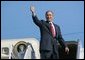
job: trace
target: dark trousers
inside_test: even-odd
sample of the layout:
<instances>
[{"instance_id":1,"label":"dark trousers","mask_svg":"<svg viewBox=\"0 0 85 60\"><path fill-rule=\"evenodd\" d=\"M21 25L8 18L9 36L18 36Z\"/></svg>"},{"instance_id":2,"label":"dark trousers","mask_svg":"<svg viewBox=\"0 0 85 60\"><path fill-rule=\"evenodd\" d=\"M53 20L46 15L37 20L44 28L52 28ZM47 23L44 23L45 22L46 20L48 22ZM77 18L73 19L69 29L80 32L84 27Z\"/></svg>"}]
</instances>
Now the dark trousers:
<instances>
[{"instance_id":1,"label":"dark trousers","mask_svg":"<svg viewBox=\"0 0 85 60\"><path fill-rule=\"evenodd\" d=\"M53 43L53 50L52 51L50 50L44 50L40 51L41 60L42 59L59 59L58 46L56 40L54 40Z\"/></svg>"}]
</instances>

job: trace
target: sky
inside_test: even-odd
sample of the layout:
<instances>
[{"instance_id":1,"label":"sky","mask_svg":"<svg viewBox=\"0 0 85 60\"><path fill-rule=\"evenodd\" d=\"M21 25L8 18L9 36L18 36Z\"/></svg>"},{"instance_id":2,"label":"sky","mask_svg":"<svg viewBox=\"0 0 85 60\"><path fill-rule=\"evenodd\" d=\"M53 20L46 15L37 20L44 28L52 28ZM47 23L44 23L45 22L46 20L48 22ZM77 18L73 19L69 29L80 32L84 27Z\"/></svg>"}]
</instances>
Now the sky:
<instances>
[{"instance_id":1,"label":"sky","mask_svg":"<svg viewBox=\"0 0 85 60\"><path fill-rule=\"evenodd\" d=\"M84 1L1 1L1 39L10 39L25 38L31 38L29 37L35 38L39 40L40 40L40 31L38 27L38 26L35 25L32 19L32 15L30 10L30 6L33 5L35 7L36 13L39 19L41 20L43 20L41 19L46 20L45 17L45 12L48 10L52 10L54 13L54 20L53 22L58 25L60 26L62 35L65 41L71 41L69 40L76 41L79 39L83 45L84 47Z\"/></svg>"}]
</instances>

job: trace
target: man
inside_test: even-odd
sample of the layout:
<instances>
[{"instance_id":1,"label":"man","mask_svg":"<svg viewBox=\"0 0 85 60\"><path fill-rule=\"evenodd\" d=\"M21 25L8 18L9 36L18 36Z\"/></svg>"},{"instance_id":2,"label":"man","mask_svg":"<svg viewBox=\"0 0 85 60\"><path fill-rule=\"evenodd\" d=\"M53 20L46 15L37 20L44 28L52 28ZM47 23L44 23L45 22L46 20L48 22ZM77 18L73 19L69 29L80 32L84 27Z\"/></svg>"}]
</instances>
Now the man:
<instances>
[{"instance_id":1,"label":"man","mask_svg":"<svg viewBox=\"0 0 85 60\"><path fill-rule=\"evenodd\" d=\"M41 36L40 45L40 51L41 59L59 59L58 48L58 40L59 42L65 50L65 52L67 52L68 54L69 50L69 49L65 43L62 37L61 32L59 26L53 23L53 12L49 10L50 11L47 11L45 15L46 19L46 21L42 20L39 20L37 16L36 17L35 9L32 5L30 8L30 9L32 13L32 17L34 22L40 29Z\"/></svg>"},{"instance_id":2,"label":"man","mask_svg":"<svg viewBox=\"0 0 85 60\"><path fill-rule=\"evenodd\" d=\"M25 52L26 46L22 44L18 46L19 51L18 54L19 59L24 59Z\"/></svg>"}]
</instances>

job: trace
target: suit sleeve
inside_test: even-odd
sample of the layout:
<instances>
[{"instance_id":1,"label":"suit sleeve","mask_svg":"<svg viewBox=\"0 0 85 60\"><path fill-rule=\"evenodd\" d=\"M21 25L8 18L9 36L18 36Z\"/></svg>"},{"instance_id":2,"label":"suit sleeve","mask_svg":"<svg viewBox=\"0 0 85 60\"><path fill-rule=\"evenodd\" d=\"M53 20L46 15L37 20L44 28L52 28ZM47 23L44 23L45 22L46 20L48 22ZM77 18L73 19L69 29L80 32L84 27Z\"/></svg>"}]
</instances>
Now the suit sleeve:
<instances>
[{"instance_id":1,"label":"suit sleeve","mask_svg":"<svg viewBox=\"0 0 85 60\"><path fill-rule=\"evenodd\" d=\"M37 26L41 27L42 23L38 18L35 14L35 17L33 14L32 17L33 21Z\"/></svg>"},{"instance_id":2,"label":"suit sleeve","mask_svg":"<svg viewBox=\"0 0 85 60\"><path fill-rule=\"evenodd\" d=\"M61 34L61 31L59 26L58 25L59 32L58 36L58 40L61 46L64 48L67 46Z\"/></svg>"}]
</instances>

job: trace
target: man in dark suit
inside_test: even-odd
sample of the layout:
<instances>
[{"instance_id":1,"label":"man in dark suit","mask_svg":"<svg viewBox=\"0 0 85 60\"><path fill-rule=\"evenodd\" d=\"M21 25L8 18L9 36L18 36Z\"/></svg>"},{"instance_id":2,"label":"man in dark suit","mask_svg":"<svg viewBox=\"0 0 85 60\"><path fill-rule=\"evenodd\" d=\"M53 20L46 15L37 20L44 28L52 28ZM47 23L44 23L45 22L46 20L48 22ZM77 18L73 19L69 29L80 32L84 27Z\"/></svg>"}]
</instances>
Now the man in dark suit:
<instances>
[{"instance_id":1,"label":"man in dark suit","mask_svg":"<svg viewBox=\"0 0 85 60\"><path fill-rule=\"evenodd\" d=\"M46 17L46 21L42 20L39 20L35 12L35 10L34 6L31 6L30 9L32 13L33 22L40 28L41 37L40 44L40 53L41 59L59 59L58 48L58 41L60 43L65 50L65 52L69 52L69 49L65 43L62 37L61 32L59 26L53 23L53 12L49 10L48 10L45 15Z\"/></svg>"}]
</instances>

